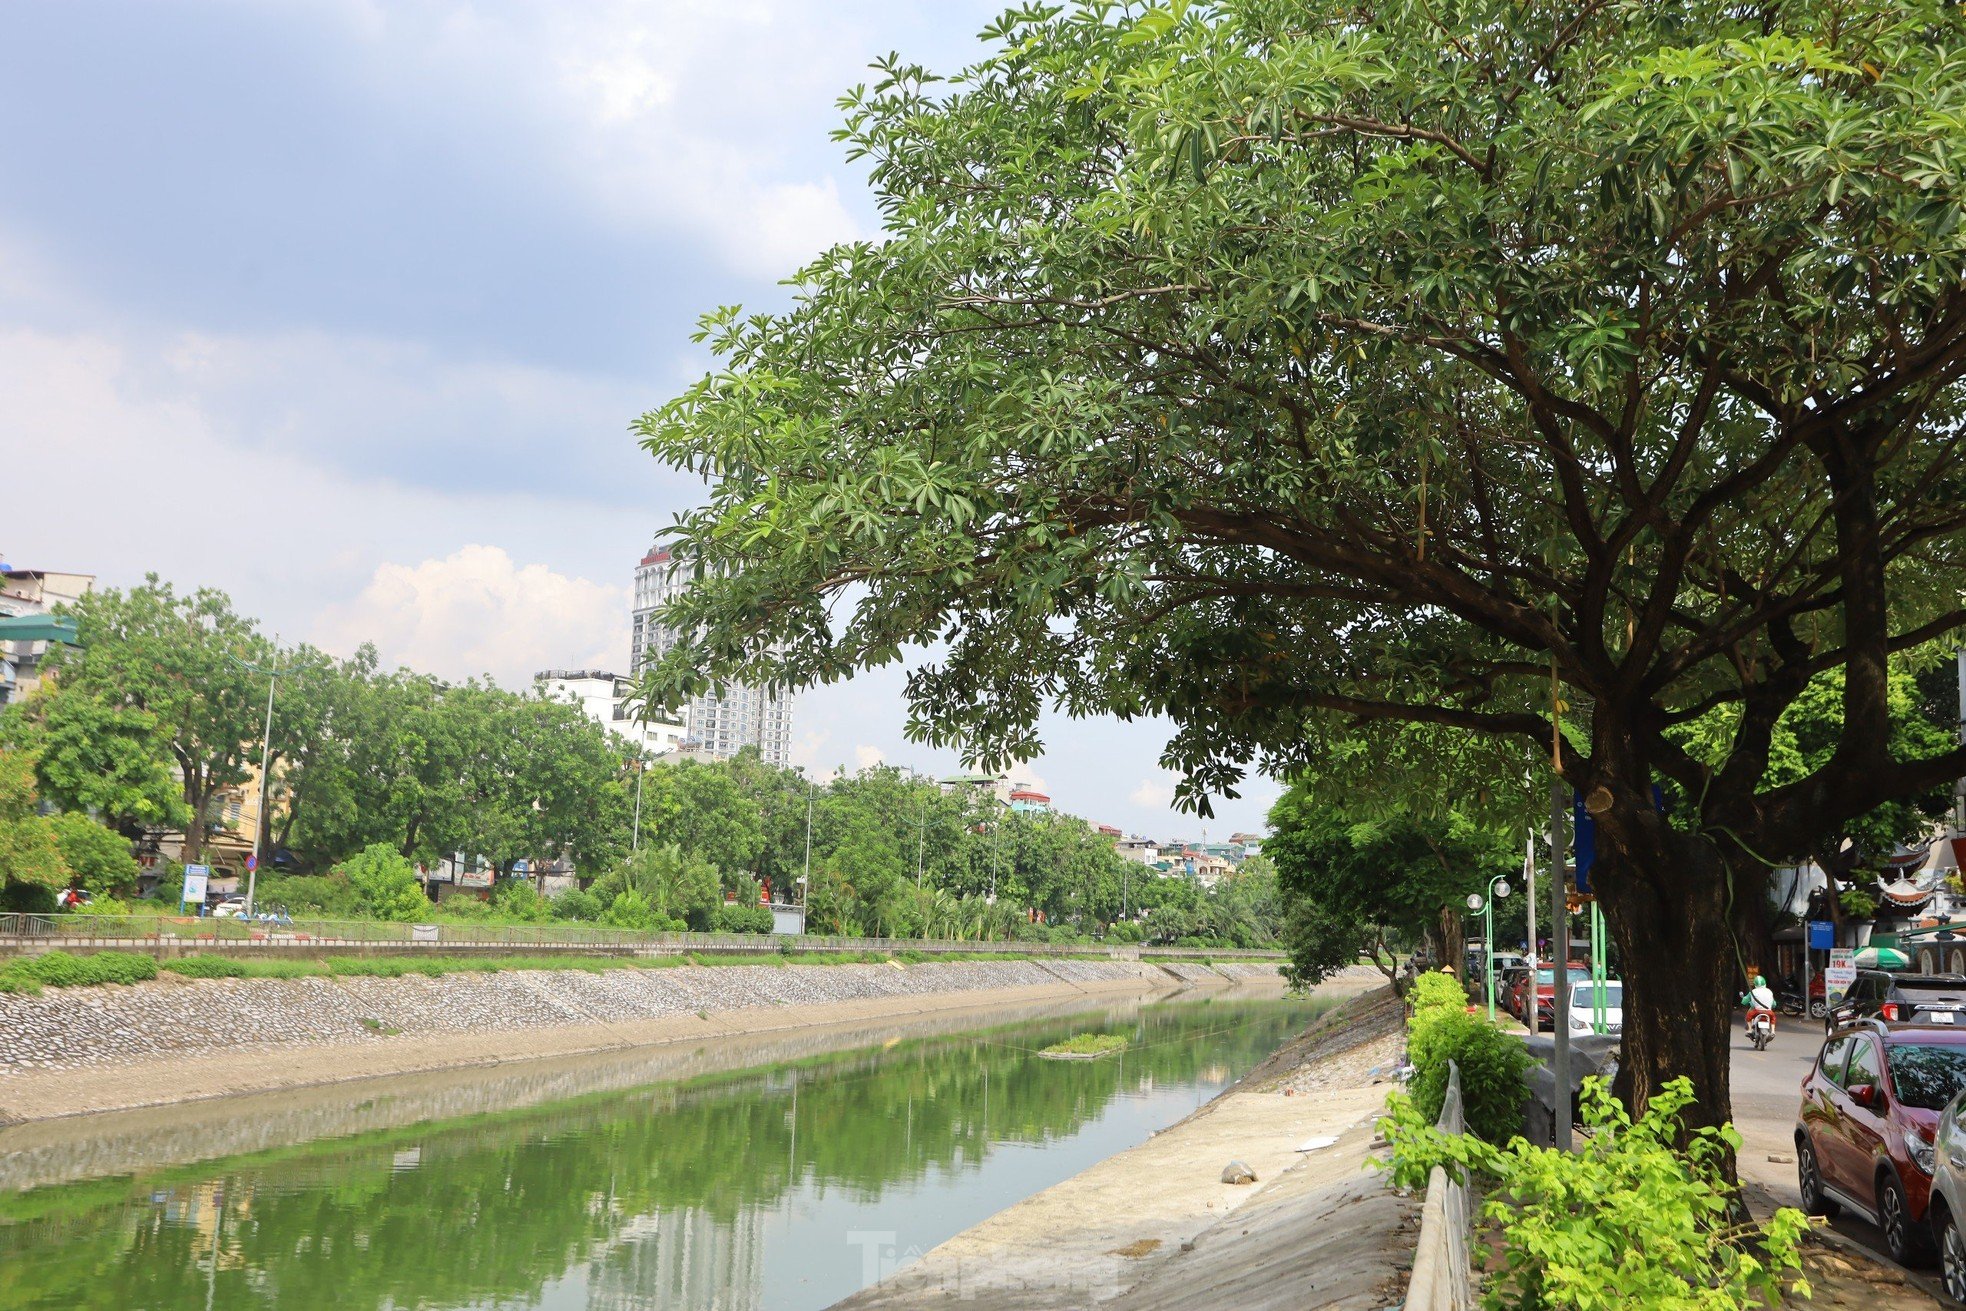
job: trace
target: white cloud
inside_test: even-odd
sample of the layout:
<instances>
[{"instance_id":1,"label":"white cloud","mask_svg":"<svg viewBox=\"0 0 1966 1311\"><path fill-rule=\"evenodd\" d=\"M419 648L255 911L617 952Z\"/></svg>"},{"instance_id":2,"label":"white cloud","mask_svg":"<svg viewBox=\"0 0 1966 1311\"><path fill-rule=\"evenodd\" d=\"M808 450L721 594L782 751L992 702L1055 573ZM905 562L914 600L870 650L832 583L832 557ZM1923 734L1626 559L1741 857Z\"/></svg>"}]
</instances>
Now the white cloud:
<instances>
[{"instance_id":1,"label":"white cloud","mask_svg":"<svg viewBox=\"0 0 1966 1311\"><path fill-rule=\"evenodd\" d=\"M648 486L663 476L624 429L650 399L650 389L610 377L544 368L510 360L447 357L419 342L313 331L224 334L188 331L156 344L140 343L126 352L132 361L119 385L137 399L169 399L195 405L221 435L240 446L292 450L315 462L372 477L420 485L497 486L615 499L634 490L623 470L642 472Z\"/></svg>"},{"instance_id":2,"label":"white cloud","mask_svg":"<svg viewBox=\"0 0 1966 1311\"><path fill-rule=\"evenodd\" d=\"M1163 771L1160 775L1142 780L1128 795L1128 799L1133 805L1150 809L1165 809L1171 807L1174 801L1176 787L1181 779L1180 775L1170 771Z\"/></svg>"},{"instance_id":3,"label":"white cloud","mask_svg":"<svg viewBox=\"0 0 1966 1311\"><path fill-rule=\"evenodd\" d=\"M386 661L452 678L487 672L506 687L524 687L535 673L548 667L618 667L629 647L629 589L562 575L539 563L520 566L501 548L473 543L445 557L411 565L383 564L357 598L324 612L315 630L323 647L344 651L373 640Z\"/></svg>"},{"instance_id":4,"label":"white cloud","mask_svg":"<svg viewBox=\"0 0 1966 1311\"><path fill-rule=\"evenodd\" d=\"M515 151L540 149L539 165L553 174L542 180L627 232L667 222L706 242L734 272L777 280L832 243L863 234L842 198L838 181L851 175L840 148L827 139L838 118L832 102L894 43L893 20L908 7L886 3L841 6L780 0L643 0L509 7L449 0L391 5L380 32L369 0L346 0L340 27L361 39L348 53L367 62L364 78L386 98L427 97L435 87L451 91L461 116L502 122Z\"/></svg>"},{"instance_id":5,"label":"white cloud","mask_svg":"<svg viewBox=\"0 0 1966 1311\"><path fill-rule=\"evenodd\" d=\"M881 748L863 744L855 747L853 753L857 769L863 770L870 769L884 763L885 756Z\"/></svg>"},{"instance_id":6,"label":"white cloud","mask_svg":"<svg viewBox=\"0 0 1966 1311\"><path fill-rule=\"evenodd\" d=\"M98 574L102 585L129 585L151 570L183 586L216 585L287 640L306 637L342 653L373 637L386 658L453 675L488 672L524 685L538 666L625 662L628 647L626 582L657 518L655 507L619 510L537 494L415 489L390 478L391 458L382 452L366 478L310 461L307 449L242 449L229 441L199 395L162 395L148 382L163 365L159 358L105 336L0 330L0 450L7 451L3 550L14 563ZM595 575L621 578L619 588L585 581Z\"/></svg>"}]
</instances>

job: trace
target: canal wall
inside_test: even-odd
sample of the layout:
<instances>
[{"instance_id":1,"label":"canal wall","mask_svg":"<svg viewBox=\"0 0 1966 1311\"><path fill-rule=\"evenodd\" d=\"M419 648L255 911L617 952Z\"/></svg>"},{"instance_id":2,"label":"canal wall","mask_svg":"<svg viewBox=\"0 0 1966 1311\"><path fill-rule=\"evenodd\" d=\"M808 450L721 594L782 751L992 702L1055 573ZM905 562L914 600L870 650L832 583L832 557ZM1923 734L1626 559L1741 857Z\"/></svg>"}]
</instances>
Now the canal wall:
<instances>
[{"instance_id":1,"label":"canal wall","mask_svg":"<svg viewBox=\"0 0 1966 1311\"><path fill-rule=\"evenodd\" d=\"M425 976L194 980L171 976L129 987L50 989L37 996L0 994L0 1125L375 1077L832 1025L1086 998L1137 996L1183 987L1282 988L1273 965L1029 960L854 965L732 965L589 971L534 970Z\"/></svg>"},{"instance_id":2,"label":"canal wall","mask_svg":"<svg viewBox=\"0 0 1966 1311\"><path fill-rule=\"evenodd\" d=\"M1243 1311L1361 1311L1399 1305L1420 1203L1391 1189L1385 1173L1364 1168L1379 1149L1374 1136L1399 1046L1400 1005L1361 970L1321 987L1318 995L1359 992L1218 1098L1144 1142L1010 1207L919 1256L880 1248L884 1279L835 1305L831 1311L899 1311L958 1304L970 1311L1180 1311L1225 1305ZM1230 1184L1226 1165L1244 1165L1255 1183Z\"/></svg>"}]
</instances>

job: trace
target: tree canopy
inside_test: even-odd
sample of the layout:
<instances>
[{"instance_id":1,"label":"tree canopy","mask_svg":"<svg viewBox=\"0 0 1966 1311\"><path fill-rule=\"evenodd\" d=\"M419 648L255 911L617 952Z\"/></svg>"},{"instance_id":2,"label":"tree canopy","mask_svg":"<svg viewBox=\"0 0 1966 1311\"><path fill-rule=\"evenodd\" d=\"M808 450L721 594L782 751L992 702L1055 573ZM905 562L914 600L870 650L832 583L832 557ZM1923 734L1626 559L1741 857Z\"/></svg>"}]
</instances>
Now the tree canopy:
<instances>
[{"instance_id":1,"label":"tree canopy","mask_svg":"<svg viewBox=\"0 0 1966 1311\"><path fill-rule=\"evenodd\" d=\"M1630 972L1621 1086L1638 1102L1677 1073L1693 1078L1704 1119L1726 1113L1729 894L1867 810L1961 772L1961 752L1905 760L1891 750L1890 658L1958 631L1966 298L1966 13L1940 0L1656 5L1633 0L1357 5L1329 0L1233 0L1213 5L1022 7L990 28L993 53L949 82L897 57L846 99L841 141L867 168L885 224L880 240L837 246L794 276L795 304L779 314L720 310L703 323L717 370L640 423L653 453L712 480L712 499L674 533L703 578L669 613L689 634L649 675L665 698L744 669L778 683L826 680L936 644L909 682L912 732L996 758L1030 753L1039 709L1168 715L1188 802L1234 788L1251 764L1287 776L1331 739L1320 723L1412 722L1533 743L1597 816L1598 887ZM1768 778L1772 726L1818 674L1844 669L1834 747L1799 778ZM1720 760L1689 754L1674 732L1723 705L1741 713ZM1656 779L1694 800L1669 816L1651 802Z\"/></svg>"}]
</instances>

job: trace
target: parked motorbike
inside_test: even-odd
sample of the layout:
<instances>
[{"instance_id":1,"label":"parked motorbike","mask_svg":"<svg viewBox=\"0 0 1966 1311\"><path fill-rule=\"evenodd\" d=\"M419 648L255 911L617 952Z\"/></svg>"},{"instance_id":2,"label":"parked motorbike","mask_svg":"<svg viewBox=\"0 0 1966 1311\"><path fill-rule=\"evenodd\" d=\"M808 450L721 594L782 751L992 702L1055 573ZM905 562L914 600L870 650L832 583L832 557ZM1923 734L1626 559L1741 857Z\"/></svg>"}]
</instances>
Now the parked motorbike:
<instances>
[{"instance_id":1,"label":"parked motorbike","mask_svg":"<svg viewBox=\"0 0 1966 1311\"><path fill-rule=\"evenodd\" d=\"M1777 991L1777 1003L1782 1014L1800 1018L1805 1012L1805 1005L1802 993L1797 989L1783 989Z\"/></svg>"}]
</instances>

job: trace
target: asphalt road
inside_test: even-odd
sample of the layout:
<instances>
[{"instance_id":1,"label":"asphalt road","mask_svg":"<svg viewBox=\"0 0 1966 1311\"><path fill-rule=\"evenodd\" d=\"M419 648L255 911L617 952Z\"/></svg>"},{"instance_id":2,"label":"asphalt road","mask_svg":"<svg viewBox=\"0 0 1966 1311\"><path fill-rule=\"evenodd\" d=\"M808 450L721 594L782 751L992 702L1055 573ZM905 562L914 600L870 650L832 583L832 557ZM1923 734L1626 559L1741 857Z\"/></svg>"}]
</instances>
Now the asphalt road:
<instances>
[{"instance_id":1,"label":"asphalt road","mask_svg":"<svg viewBox=\"0 0 1966 1311\"><path fill-rule=\"evenodd\" d=\"M1737 1167L1752 1200L1757 1185L1778 1205L1799 1205L1794 1139L1802 1080L1823 1044L1822 1022L1782 1015L1776 1035L1767 1051L1754 1051L1738 1015L1732 1030L1732 1099L1735 1125L1744 1140ZM1833 1230L1856 1243L1885 1265L1894 1265L1884 1253L1882 1237L1873 1225L1846 1214L1830 1224ZM1955 1305L1942 1300L1933 1268L1905 1270L1911 1283L1934 1297L1934 1305Z\"/></svg>"}]
</instances>

